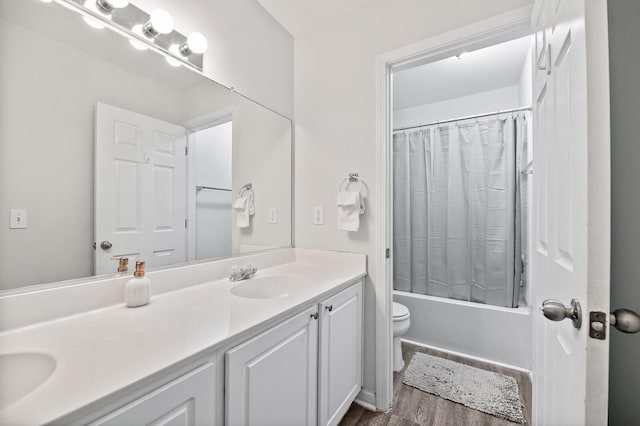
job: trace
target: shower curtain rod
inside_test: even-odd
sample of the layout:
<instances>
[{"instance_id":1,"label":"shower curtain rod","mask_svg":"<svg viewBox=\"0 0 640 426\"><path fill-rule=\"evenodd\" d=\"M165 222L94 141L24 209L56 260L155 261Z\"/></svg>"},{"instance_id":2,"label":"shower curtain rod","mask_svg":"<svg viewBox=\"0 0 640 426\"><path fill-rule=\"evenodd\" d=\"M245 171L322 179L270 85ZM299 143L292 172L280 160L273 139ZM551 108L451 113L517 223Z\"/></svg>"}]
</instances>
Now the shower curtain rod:
<instances>
[{"instance_id":1,"label":"shower curtain rod","mask_svg":"<svg viewBox=\"0 0 640 426\"><path fill-rule=\"evenodd\" d=\"M424 124L419 125L393 129L393 131L401 131L418 128L454 122L483 117L495 115L504 114L522 111L531 111L531 107L521 107L507 110L481 114L451 119Z\"/></svg>"}]
</instances>

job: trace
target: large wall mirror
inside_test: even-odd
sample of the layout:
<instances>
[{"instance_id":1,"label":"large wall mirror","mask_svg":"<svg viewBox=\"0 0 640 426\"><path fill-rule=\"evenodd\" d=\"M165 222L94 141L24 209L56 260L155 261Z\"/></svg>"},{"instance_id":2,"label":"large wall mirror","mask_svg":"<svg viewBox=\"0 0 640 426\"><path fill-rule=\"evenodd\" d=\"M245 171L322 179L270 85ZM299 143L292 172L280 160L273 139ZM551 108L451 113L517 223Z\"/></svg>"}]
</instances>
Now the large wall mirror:
<instances>
[{"instance_id":1,"label":"large wall mirror","mask_svg":"<svg viewBox=\"0 0 640 426\"><path fill-rule=\"evenodd\" d=\"M136 49L125 36L107 28L90 28L78 13L59 4L30 0L0 0L0 50L3 59L0 68L0 290L116 273L120 256L146 261L151 269L291 245L291 178L292 170L291 121L183 66L173 67L157 51Z\"/></svg>"}]
</instances>

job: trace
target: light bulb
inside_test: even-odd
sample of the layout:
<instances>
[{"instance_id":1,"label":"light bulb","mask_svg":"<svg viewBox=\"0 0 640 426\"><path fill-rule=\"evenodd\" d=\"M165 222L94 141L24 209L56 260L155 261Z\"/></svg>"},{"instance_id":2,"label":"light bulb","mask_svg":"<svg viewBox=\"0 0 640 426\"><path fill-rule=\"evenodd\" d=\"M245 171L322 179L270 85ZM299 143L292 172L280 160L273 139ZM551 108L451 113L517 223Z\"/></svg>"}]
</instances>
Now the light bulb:
<instances>
[{"instance_id":1,"label":"light bulb","mask_svg":"<svg viewBox=\"0 0 640 426\"><path fill-rule=\"evenodd\" d=\"M41 0L41 2L46 3L50 3L53 1L51 0Z\"/></svg>"},{"instance_id":2,"label":"light bulb","mask_svg":"<svg viewBox=\"0 0 640 426\"><path fill-rule=\"evenodd\" d=\"M95 18L88 16L83 16L83 20L90 26L93 28L97 29L101 29L105 28L105 26L102 22Z\"/></svg>"},{"instance_id":3,"label":"light bulb","mask_svg":"<svg viewBox=\"0 0 640 426\"><path fill-rule=\"evenodd\" d=\"M188 49L192 52L198 54L202 54L207 51L208 45L207 40L201 33L197 32L193 32L189 34L187 41Z\"/></svg>"},{"instance_id":4,"label":"light bulb","mask_svg":"<svg viewBox=\"0 0 640 426\"><path fill-rule=\"evenodd\" d=\"M129 42L135 49L143 51L148 49L148 48L145 44L134 38L130 38ZM133 32L139 35L143 35L142 26L143 25L136 25L132 28L132 32Z\"/></svg>"},{"instance_id":5,"label":"light bulb","mask_svg":"<svg viewBox=\"0 0 640 426\"><path fill-rule=\"evenodd\" d=\"M160 9L156 9L151 13L149 21L143 26L143 31L146 36L151 38L156 36L159 34L167 34L172 32L174 23L172 18L170 14L164 10Z\"/></svg>"},{"instance_id":6,"label":"light bulb","mask_svg":"<svg viewBox=\"0 0 640 426\"><path fill-rule=\"evenodd\" d=\"M165 59L168 64L174 67L178 67L182 65L182 63L176 59L166 56Z\"/></svg>"}]
</instances>

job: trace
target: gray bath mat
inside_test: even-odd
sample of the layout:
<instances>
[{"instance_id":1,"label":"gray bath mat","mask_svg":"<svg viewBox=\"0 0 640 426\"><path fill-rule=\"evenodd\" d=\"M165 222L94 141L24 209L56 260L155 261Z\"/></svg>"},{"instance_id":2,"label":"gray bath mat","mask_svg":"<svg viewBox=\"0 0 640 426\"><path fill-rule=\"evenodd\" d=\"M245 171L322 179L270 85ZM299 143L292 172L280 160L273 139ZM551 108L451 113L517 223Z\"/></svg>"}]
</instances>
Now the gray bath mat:
<instances>
[{"instance_id":1,"label":"gray bath mat","mask_svg":"<svg viewBox=\"0 0 640 426\"><path fill-rule=\"evenodd\" d=\"M414 355L404 373L403 383L428 393L433 394L488 414L519 424L525 424L525 420L516 380L512 377L497 373L487 371L423 353L418 352Z\"/></svg>"}]
</instances>

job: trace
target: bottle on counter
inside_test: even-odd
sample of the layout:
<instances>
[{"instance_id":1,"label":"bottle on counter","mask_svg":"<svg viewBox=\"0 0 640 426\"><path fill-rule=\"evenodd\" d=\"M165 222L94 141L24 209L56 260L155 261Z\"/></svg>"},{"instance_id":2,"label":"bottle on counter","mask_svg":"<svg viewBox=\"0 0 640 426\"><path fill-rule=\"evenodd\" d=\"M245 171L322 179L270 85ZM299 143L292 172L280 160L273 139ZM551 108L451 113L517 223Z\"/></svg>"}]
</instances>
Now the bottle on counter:
<instances>
[{"instance_id":1,"label":"bottle on counter","mask_svg":"<svg viewBox=\"0 0 640 426\"><path fill-rule=\"evenodd\" d=\"M147 276L146 278L144 269L145 265L145 261L136 261L136 269L134 273L134 277L127 281L124 288L124 299L127 307L136 307L143 306L149 303L150 299L150 280Z\"/></svg>"}]
</instances>

